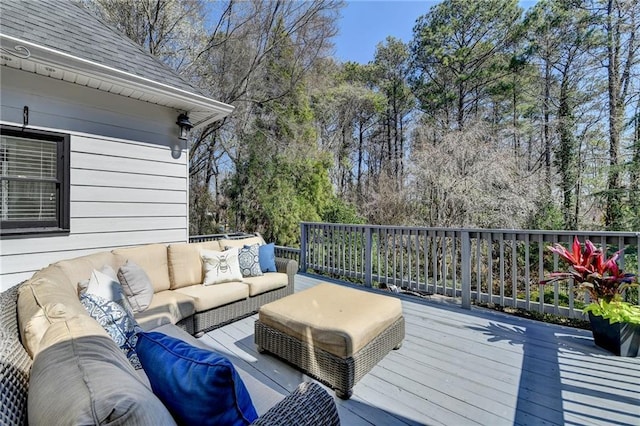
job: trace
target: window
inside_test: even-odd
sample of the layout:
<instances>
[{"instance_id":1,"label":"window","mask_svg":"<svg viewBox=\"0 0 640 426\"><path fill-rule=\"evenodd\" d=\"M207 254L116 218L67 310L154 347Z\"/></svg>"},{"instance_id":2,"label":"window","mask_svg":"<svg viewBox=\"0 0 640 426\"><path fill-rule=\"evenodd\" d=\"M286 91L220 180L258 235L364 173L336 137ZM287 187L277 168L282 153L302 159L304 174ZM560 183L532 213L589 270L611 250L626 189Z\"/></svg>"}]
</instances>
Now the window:
<instances>
[{"instance_id":1,"label":"window","mask_svg":"<svg viewBox=\"0 0 640 426\"><path fill-rule=\"evenodd\" d=\"M42 233L69 232L69 135L40 131L28 130L2 125L0 129L0 228L2 236Z\"/></svg>"}]
</instances>

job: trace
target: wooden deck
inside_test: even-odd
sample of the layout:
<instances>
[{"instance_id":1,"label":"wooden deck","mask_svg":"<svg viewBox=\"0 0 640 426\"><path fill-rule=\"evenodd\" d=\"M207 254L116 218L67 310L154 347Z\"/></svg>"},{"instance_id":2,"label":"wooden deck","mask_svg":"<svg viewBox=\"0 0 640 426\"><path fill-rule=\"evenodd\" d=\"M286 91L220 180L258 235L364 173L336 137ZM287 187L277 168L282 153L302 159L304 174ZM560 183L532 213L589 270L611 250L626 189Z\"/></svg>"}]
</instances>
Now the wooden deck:
<instances>
[{"instance_id":1,"label":"wooden deck","mask_svg":"<svg viewBox=\"0 0 640 426\"><path fill-rule=\"evenodd\" d=\"M353 397L347 401L337 399L342 425L640 425L640 358L625 358L613 356L594 345L590 332L532 321L478 308L466 311L456 304L437 300L427 301L411 297L401 297L406 321L406 337L401 350L393 351L355 386ZM253 341L253 316L211 332L201 338L204 342L230 358L285 395L308 377L272 356L257 353ZM296 279L296 291L312 286L321 281L299 274Z\"/></svg>"}]
</instances>

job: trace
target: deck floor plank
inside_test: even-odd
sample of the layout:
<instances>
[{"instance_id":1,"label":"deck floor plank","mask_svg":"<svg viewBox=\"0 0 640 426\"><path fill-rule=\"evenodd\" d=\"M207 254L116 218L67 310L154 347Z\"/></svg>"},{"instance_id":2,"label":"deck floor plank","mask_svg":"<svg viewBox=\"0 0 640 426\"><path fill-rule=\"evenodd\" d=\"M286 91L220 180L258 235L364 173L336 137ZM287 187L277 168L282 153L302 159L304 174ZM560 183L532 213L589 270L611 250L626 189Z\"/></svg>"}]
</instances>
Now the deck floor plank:
<instances>
[{"instance_id":1,"label":"deck floor plank","mask_svg":"<svg viewBox=\"0 0 640 426\"><path fill-rule=\"evenodd\" d=\"M444 299L424 300L401 295L406 325L406 337L401 350L393 351L356 384L352 398L346 401L335 398L343 425L366 426L423 425L640 425L640 358L623 358L614 356L595 346L589 331L541 323L480 308L466 310ZM271 355L258 353L253 340L255 315L207 333L201 339L205 344L228 356L255 377L285 395L303 381L312 379L288 364ZM297 275L295 291L301 291L323 281L307 275Z\"/></svg>"}]
</instances>

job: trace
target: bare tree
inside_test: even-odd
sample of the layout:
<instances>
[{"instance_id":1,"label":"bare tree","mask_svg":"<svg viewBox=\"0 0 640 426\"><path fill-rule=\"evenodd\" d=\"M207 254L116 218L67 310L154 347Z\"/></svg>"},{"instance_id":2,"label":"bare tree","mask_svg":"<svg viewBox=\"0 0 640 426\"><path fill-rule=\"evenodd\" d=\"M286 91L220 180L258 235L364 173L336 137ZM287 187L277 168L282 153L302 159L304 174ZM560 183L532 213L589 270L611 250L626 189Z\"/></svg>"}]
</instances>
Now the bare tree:
<instances>
[{"instance_id":1,"label":"bare tree","mask_svg":"<svg viewBox=\"0 0 640 426\"><path fill-rule=\"evenodd\" d=\"M443 136L442 142L437 144L423 143L420 150L415 152L412 160L410 177L416 211L420 214L419 222L432 226L464 226L513 228L523 223L534 210L537 193L535 189L536 176L527 174L515 167L510 149L500 146L499 142L491 135L491 129L479 122L462 131L452 131ZM430 128L424 127L416 131L415 138L429 138Z\"/></svg>"}]
</instances>

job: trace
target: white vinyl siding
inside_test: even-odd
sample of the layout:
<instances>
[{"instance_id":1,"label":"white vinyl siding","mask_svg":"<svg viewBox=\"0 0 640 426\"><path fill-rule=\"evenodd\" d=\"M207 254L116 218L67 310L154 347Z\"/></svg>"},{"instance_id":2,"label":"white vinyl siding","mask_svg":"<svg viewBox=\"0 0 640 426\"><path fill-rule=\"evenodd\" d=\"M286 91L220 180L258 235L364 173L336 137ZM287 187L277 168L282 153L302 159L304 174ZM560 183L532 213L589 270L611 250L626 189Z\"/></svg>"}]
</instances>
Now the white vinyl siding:
<instances>
[{"instance_id":1,"label":"white vinyl siding","mask_svg":"<svg viewBox=\"0 0 640 426\"><path fill-rule=\"evenodd\" d=\"M0 241L0 290L6 289L28 278L37 270L57 261L121 247L155 243L169 244L188 241L188 165L186 151L177 160L171 156L171 145L178 138L175 122L179 112L148 104L37 76L12 75L3 68L3 81L2 123L10 125L20 125L21 115L15 114L28 104L32 117L30 123L33 128L70 134L70 234L37 238L5 238ZM44 90L38 96L13 89L11 76L30 90Z\"/></svg>"}]
</instances>

